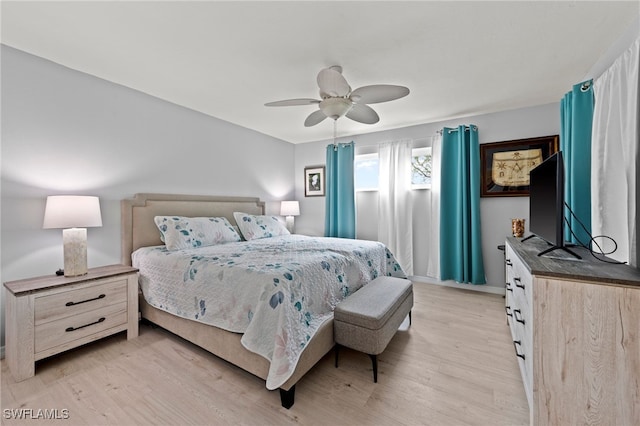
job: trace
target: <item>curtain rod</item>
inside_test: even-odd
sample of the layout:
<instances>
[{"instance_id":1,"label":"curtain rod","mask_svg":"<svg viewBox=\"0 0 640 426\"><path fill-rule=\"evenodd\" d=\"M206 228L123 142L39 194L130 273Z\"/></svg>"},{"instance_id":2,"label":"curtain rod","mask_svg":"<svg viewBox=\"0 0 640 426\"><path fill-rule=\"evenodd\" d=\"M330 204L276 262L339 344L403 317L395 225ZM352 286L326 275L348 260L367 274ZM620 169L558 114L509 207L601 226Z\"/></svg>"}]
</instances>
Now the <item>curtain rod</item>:
<instances>
[{"instance_id":1,"label":"curtain rod","mask_svg":"<svg viewBox=\"0 0 640 426\"><path fill-rule=\"evenodd\" d=\"M465 131L467 131L471 129L475 131L479 130L478 129L478 127L474 125L468 126L470 125L464 125ZM448 133L456 132L460 129L458 128L448 128ZM442 135L443 131L444 130L439 130L436 132L440 135Z\"/></svg>"},{"instance_id":2,"label":"curtain rod","mask_svg":"<svg viewBox=\"0 0 640 426\"><path fill-rule=\"evenodd\" d=\"M433 136L428 136L430 137L419 138L413 139L413 142L426 142L433 138Z\"/></svg>"},{"instance_id":3,"label":"curtain rod","mask_svg":"<svg viewBox=\"0 0 640 426\"><path fill-rule=\"evenodd\" d=\"M334 150L335 151L336 151L340 148L344 148L353 145L355 145L355 142L353 141L346 143L337 143L339 142L334 143L330 143L326 146L332 146Z\"/></svg>"}]
</instances>

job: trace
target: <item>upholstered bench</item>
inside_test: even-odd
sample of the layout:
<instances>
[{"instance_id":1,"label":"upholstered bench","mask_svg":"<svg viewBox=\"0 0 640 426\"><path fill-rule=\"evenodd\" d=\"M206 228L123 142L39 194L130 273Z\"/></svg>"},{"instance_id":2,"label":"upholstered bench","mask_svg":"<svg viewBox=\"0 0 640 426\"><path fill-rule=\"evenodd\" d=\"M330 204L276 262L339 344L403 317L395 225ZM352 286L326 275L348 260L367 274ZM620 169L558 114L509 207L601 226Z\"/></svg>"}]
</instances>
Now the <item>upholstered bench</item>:
<instances>
[{"instance_id":1,"label":"upholstered bench","mask_svg":"<svg viewBox=\"0 0 640 426\"><path fill-rule=\"evenodd\" d=\"M408 314L411 325L411 311L413 304L412 281L386 276L377 278L364 286L338 304L334 311L335 364L338 368L339 347L344 346L368 354L372 361L374 382L377 382L377 355L382 353Z\"/></svg>"}]
</instances>

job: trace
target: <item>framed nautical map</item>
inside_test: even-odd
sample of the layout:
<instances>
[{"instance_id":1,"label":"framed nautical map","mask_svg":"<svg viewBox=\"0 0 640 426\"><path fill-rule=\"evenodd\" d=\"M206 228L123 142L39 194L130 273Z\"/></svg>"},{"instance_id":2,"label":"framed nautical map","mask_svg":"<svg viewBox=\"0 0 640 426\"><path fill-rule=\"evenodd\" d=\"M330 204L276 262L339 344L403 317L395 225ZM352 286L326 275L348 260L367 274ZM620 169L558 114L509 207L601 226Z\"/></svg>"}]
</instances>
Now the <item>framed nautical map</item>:
<instances>
[{"instance_id":1,"label":"framed nautical map","mask_svg":"<svg viewBox=\"0 0 640 426\"><path fill-rule=\"evenodd\" d=\"M547 136L509 141L480 144L481 170L481 197L516 196L529 196L529 171L559 150L559 135Z\"/></svg>"}]
</instances>

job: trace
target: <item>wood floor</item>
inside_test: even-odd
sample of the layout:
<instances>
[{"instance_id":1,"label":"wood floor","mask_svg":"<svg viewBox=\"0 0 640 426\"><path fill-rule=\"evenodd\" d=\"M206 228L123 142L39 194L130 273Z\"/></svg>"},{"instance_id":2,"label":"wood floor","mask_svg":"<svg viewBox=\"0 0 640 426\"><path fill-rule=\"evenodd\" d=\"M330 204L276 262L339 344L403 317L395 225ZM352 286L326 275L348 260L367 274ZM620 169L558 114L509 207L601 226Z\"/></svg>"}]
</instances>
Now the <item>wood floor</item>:
<instances>
[{"instance_id":1,"label":"wood floor","mask_svg":"<svg viewBox=\"0 0 640 426\"><path fill-rule=\"evenodd\" d=\"M19 383L14 382L3 359L1 386L2 424L34 424L33 420L14 420L8 409L31 409L34 417L40 408L50 410L67 420L39 421L35 424L94 425L132 425L155 424L180 425L270 424L335 425L522 425L528 424L528 407L504 314L504 300L501 296L416 282L412 327L403 325L379 360L378 384L373 384L370 360L366 355L342 349L339 369L334 368L333 352L329 354L297 384L295 405L289 410L280 407L279 392L266 390L263 381L233 366L163 330L142 324L139 337L130 341L122 333L37 363L35 377Z\"/></svg>"}]
</instances>

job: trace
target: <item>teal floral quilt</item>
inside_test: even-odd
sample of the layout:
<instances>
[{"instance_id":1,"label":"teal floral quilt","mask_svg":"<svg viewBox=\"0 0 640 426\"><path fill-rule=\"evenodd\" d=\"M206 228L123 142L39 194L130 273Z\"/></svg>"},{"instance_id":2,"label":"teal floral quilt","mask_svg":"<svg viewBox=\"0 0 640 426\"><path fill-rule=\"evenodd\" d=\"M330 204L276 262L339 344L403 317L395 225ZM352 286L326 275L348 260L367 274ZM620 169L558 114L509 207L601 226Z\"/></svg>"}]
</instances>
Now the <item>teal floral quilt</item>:
<instances>
[{"instance_id":1,"label":"teal floral quilt","mask_svg":"<svg viewBox=\"0 0 640 426\"><path fill-rule=\"evenodd\" d=\"M134 252L132 256L133 266L140 270L140 285L145 298L150 305L181 317L209 324L229 331L243 334L241 341L245 348L262 356L271 362L266 384L268 389L277 389L291 376L304 349L322 324L332 318L335 306L343 299L377 276L407 277L393 255L382 243L362 240L285 235L250 241L232 242L211 246L170 251L165 246L145 247Z\"/></svg>"}]
</instances>

